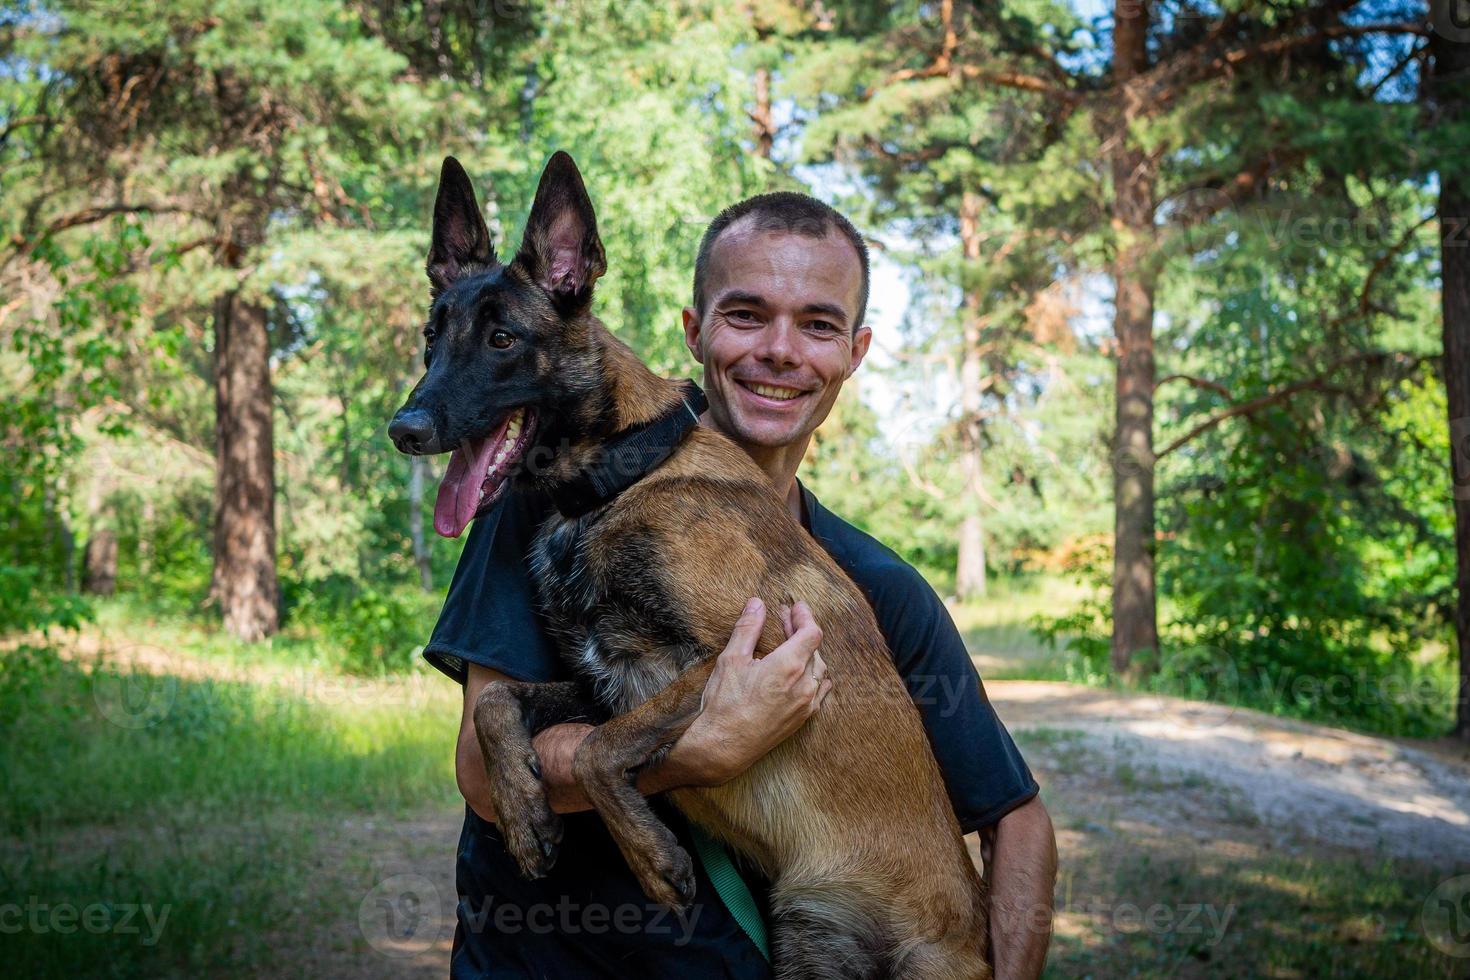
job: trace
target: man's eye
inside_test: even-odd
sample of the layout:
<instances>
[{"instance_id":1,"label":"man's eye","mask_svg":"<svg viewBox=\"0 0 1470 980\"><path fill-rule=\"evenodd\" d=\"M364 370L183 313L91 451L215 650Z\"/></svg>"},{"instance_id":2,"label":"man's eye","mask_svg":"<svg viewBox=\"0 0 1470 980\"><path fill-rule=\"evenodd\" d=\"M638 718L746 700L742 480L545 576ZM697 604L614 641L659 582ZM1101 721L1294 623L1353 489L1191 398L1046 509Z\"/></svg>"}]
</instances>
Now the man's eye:
<instances>
[{"instance_id":1,"label":"man's eye","mask_svg":"<svg viewBox=\"0 0 1470 980\"><path fill-rule=\"evenodd\" d=\"M837 329L835 325L827 321L818 320L810 322L812 328L822 332L831 332Z\"/></svg>"},{"instance_id":2,"label":"man's eye","mask_svg":"<svg viewBox=\"0 0 1470 980\"><path fill-rule=\"evenodd\" d=\"M491 336L491 341L492 345L499 349L505 349L511 347L515 341L515 337L507 331L503 330L495 330Z\"/></svg>"},{"instance_id":3,"label":"man's eye","mask_svg":"<svg viewBox=\"0 0 1470 980\"><path fill-rule=\"evenodd\" d=\"M730 311L727 315L727 318L735 321L748 323L757 320L755 315L751 310L738 309Z\"/></svg>"}]
</instances>

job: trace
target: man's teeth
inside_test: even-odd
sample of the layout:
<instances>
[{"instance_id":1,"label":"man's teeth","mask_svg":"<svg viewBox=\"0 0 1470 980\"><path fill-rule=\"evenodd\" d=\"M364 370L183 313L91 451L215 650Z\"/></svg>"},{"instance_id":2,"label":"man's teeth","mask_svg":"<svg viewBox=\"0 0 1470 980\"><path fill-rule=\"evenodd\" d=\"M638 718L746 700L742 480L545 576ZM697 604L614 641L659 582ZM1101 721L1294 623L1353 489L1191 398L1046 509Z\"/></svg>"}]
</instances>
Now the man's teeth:
<instances>
[{"instance_id":1,"label":"man's teeth","mask_svg":"<svg viewBox=\"0 0 1470 980\"><path fill-rule=\"evenodd\" d=\"M747 383L747 387L754 392L762 396L778 400L790 400L804 393L800 391L754 383Z\"/></svg>"}]
</instances>

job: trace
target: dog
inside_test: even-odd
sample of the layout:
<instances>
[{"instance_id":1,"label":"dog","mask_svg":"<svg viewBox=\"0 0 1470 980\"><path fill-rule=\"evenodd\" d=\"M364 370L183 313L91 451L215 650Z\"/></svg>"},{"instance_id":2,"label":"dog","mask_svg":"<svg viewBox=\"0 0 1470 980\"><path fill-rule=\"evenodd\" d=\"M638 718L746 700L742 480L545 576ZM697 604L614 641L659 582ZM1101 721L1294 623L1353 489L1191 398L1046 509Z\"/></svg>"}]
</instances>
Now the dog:
<instances>
[{"instance_id":1,"label":"dog","mask_svg":"<svg viewBox=\"0 0 1470 980\"><path fill-rule=\"evenodd\" d=\"M749 596L760 596L770 609L803 598L823 630L822 653L834 685L820 712L744 774L716 788L677 788L669 797L690 819L752 860L772 882L772 963L779 977L988 978L987 890L968 855L920 720L862 592L790 515L764 473L733 441L691 421L686 388L654 374L590 312L593 286L607 267L592 205L573 159L558 151L542 174L520 248L509 264L497 258L467 174L453 157L445 159L434 209L424 374L389 427L398 449L411 454L453 453L436 503L435 530L454 537L518 480L548 493L558 505L534 538L531 567L541 601L578 680L560 683L491 682L473 708L499 828L522 872L534 878L552 867L561 835L560 819L548 806L531 737L546 727L572 719L605 718L574 754L573 772L649 897L673 907L688 906L695 886L691 860L633 785L633 774L665 752L698 714L705 684ZM612 492L588 492L588 474L605 470L611 445L623 460L653 460L646 472L635 466ZM662 426L677 437L663 458L626 452ZM766 622L755 653L763 657L785 639L775 618Z\"/></svg>"}]
</instances>

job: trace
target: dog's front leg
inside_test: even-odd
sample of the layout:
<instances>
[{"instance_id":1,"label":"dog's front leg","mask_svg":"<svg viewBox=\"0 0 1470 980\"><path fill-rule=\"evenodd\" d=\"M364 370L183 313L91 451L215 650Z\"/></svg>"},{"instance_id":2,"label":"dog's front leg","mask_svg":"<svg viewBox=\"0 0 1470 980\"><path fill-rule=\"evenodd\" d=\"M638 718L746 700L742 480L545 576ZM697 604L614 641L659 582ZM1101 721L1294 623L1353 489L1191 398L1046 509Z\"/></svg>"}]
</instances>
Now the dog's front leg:
<instances>
[{"instance_id":1,"label":"dog's front leg","mask_svg":"<svg viewBox=\"0 0 1470 980\"><path fill-rule=\"evenodd\" d=\"M577 683L569 682L533 684L513 681L493 681L482 690L475 703L474 724L486 769L497 823L507 847L526 878L540 878L554 865L563 830L560 818L550 807L541 778L540 762L531 740L534 735L552 725L591 717Z\"/></svg>"},{"instance_id":2,"label":"dog's front leg","mask_svg":"<svg viewBox=\"0 0 1470 980\"><path fill-rule=\"evenodd\" d=\"M660 821L634 783L638 770L675 742L685 732L698 713L705 685L714 667L713 656L690 667L671 684L624 715L613 718L592 731L577 748L573 761L573 776L604 821L647 896L674 909L686 909L694 897L695 882L692 861L670 830Z\"/></svg>"}]
</instances>

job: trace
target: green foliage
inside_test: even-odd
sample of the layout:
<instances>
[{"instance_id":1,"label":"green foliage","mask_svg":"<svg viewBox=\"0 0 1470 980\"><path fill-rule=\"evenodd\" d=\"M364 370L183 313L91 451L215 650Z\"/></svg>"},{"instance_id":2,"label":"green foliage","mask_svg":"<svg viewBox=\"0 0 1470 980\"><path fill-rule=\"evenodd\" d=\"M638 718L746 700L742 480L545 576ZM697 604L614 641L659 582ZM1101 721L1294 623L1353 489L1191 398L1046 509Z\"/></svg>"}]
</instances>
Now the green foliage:
<instances>
[{"instance_id":1,"label":"green foliage","mask_svg":"<svg viewBox=\"0 0 1470 980\"><path fill-rule=\"evenodd\" d=\"M279 571L288 646L360 675L401 672L415 661L463 543L429 539L430 591L419 590L412 539L426 524L442 459L413 499L410 468L382 431L415 376L427 293L422 268L439 159L453 151L472 172L498 249L510 255L546 155L569 148L588 178L609 260L596 309L662 373L693 374L678 325L700 232L721 206L762 189L807 186L845 208L878 246L879 274L902 283L909 301L812 445L802 475L825 502L952 590L961 522L978 514L991 574L1016 581L1082 564L1106 586L1114 345L1104 330L1111 194L1095 99L1061 112L1045 92L981 82L974 70L1043 51L1084 90L1105 85L1108 33L1078 10L1046 0L1013 0L991 11L957 5L955 72L930 71L944 42L935 5L640 0L616 5L351 5L332 0L191 0L162 10L130 0L20 5L0 19L0 286L0 374L7 386L0 510L0 634L76 625L89 611L77 588L84 544L102 530L117 535L117 583L126 600L161 616L207 617L213 528L213 300L229 288L270 310ZM1436 328L1427 165L1454 158L1454 134L1425 135L1401 85L1366 94L1370 63L1397 62L1404 40L1385 37L1198 85L1136 126L1135 139L1159 153L1158 373L1189 375L1158 390L1156 429L1161 448L1219 411L1315 378L1303 391L1203 432L1161 460L1158 563L1166 644L1154 684L1211 693L1210 664L1233 664L1236 696L1393 730L1429 730L1443 705L1334 706L1295 682L1341 675L1442 687L1450 587L1442 393L1426 376ZM1100 600L1053 611L1041 630L1070 654L1069 677L1107 678L1107 610ZM756 70L770 73L776 129L771 159L752 153ZM1281 162L1268 183L1219 209L1222 186L1263 159ZM966 409L957 380L966 344L981 352L979 401ZM1160 20L1159 42L1190 44L1209 17ZM974 259L962 249L960 210L976 198ZM963 466L979 452L978 490Z\"/></svg>"},{"instance_id":2,"label":"green foliage","mask_svg":"<svg viewBox=\"0 0 1470 980\"><path fill-rule=\"evenodd\" d=\"M407 587L378 587L343 576L299 584L288 579L286 594L287 611L292 620L317 634L336 655L336 664L350 674L370 676L404 672L415 666L427 638L427 630L441 603L440 597Z\"/></svg>"}]
</instances>

